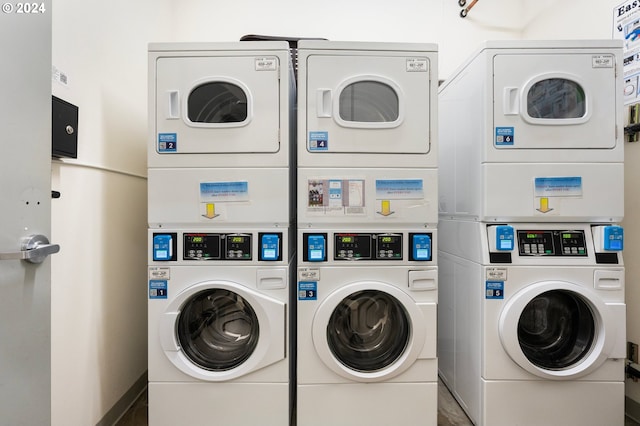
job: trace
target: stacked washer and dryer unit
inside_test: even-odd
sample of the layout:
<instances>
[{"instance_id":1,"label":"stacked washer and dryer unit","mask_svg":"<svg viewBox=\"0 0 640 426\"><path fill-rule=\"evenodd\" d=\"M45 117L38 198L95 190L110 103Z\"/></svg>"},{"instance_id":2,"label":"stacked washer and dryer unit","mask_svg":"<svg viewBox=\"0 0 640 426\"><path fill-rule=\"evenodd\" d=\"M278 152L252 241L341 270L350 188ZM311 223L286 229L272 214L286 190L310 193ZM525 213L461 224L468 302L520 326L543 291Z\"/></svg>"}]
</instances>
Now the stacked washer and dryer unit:
<instances>
[{"instance_id":1,"label":"stacked washer and dryer unit","mask_svg":"<svg viewBox=\"0 0 640 426\"><path fill-rule=\"evenodd\" d=\"M615 41L488 42L440 87L440 201L439 246L440 290L438 325L439 373L475 425L556 425L624 424L625 288L622 227L615 225L623 219L622 45Z\"/></svg>"},{"instance_id":2,"label":"stacked washer and dryer unit","mask_svg":"<svg viewBox=\"0 0 640 426\"><path fill-rule=\"evenodd\" d=\"M297 337L297 420L300 425L358 424L377 425L402 424L437 424L436 310L438 290L437 247L437 46L429 44L361 43L301 40L298 45L298 159L297 195L298 200Z\"/></svg>"},{"instance_id":3,"label":"stacked washer and dryer unit","mask_svg":"<svg viewBox=\"0 0 640 426\"><path fill-rule=\"evenodd\" d=\"M290 395L289 298L295 235L291 228L295 211L292 139L295 135L293 114L295 86L287 42L241 42L208 44L150 44L149 49L149 96L150 128L148 158L148 207L149 235L148 299L149 425L261 424L279 426L290 423Z\"/></svg>"}]
</instances>

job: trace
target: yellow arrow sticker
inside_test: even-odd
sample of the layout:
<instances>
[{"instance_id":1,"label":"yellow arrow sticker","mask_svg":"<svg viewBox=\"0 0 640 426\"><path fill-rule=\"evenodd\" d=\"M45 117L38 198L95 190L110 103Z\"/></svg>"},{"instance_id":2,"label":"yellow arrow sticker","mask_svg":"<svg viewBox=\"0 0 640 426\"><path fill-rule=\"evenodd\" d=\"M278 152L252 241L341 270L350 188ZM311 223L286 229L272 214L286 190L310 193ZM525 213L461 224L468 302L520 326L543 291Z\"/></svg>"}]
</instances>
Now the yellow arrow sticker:
<instances>
[{"instance_id":1,"label":"yellow arrow sticker","mask_svg":"<svg viewBox=\"0 0 640 426\"><path fill-rule=\"evenodd\" d=\"M215 204L213 203L206 203L206 211L204 215L203 215L205 218L212 219L216 217L217 216L215 212Z\"/></svg>"},{"instance_id":2,"label":"yellow arrow sticker","mask_svg":"<svg viewBox=\"0 0 640 426\"><path fill-rule=\"evenodd\" d=\"M388 216L394 213L391 209L391 204L390 200L381 200L381 209L378 213L384 216Z\"/></svg>"},{"instance_id":3,"label":"yellow arrow sticker","mask_svg":"<svg viewBox=\"0 0 640 426\"><path fill-rule=\"evenodd\" d=\"M549 207L549 198L547 197L541 197L540 200L540 208L536 209L542 213L547 213L553 210L553 209Z\"/></svg>"}]
</instances>

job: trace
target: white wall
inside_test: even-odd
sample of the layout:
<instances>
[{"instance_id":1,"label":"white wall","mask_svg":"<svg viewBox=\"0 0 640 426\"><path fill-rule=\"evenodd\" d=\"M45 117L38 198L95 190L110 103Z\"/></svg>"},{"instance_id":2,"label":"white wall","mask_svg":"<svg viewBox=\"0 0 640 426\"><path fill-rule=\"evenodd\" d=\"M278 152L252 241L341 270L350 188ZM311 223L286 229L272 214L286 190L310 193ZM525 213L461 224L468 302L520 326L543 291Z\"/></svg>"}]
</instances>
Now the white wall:
<instances>
[{"instance_id":1,"label":"white wall","mask_svg":"<svg viewBox=\"0 0 640 426\"><path fill-rule=\"evenodd\" d=\"M464 20L459 17L460 8L456 0L397 0L393 1L379 0L327 0L320 2L303 2L293 0L229 2L213 2L206 0L174 0L175 36L174 41L234 41L247 34L259 34L326 38L331 40L415 42L438 43L440 50L440 79L449 74L486 39L506 39L519 38L523 22L521 1L497 2L479 2ZM227 15L241 18L225 19Z\"/></svg>"},{"instance_id":2,"label":"white wall","mask_svg":"<svg viewBox=\"0 0 640 426\"><path fill-rule=\"evenodd\" d=\"M613 30L614 8L623 3L623 0L546 0L546 6L524 29L523 36L530 39L539 38L581 39L592 38L612 39ZM625 218L622 224L625 230L625 247L624 254L626 274L627 340L640 343L640 288L638 281L640 274L640 265L633 260L640 258L640 194L635 186L640 180L640 170L635 162L640 160L640 143L625 143ZM640 404L640 383L627 380L626 387L626 395Z\"/></svg>"},{"instance_id":3,"label":"white wall","mask_svg":"<svg viewBox=\"0 0 640 426\"><path fill-rule=\"evenodd\" d=\"M52 259L52 425L77 426L95 425L147 370L146 303L146 228L147 42L167 34L170 8L167 1L150 0L136 1L56 0L53 5L53 65L68 76L68 85L53 82L53 94L79 106L78 160L53 161L52 188L61 192L61 199L52 200L52 240L61 245L61 252Z\"/></svg>"}]
</instances>

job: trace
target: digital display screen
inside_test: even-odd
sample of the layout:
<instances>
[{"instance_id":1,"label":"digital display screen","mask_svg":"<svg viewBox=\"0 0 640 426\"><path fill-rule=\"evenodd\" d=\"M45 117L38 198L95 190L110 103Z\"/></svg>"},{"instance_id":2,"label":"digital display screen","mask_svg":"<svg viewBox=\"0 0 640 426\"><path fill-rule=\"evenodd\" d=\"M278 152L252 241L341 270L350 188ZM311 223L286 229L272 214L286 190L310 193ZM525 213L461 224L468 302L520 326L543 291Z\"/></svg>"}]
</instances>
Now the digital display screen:
<instances>
[{"instance_id":1,"label":"digital display screen","mask_svg":"<svg viewBox=\"0 0 640 426\"><path fill-rule=\"evenodd\" d=\"M549 256L587 256L584 231L562 230L552 230L538 231L524 230L518 232L519 248L519 254L522 256L538 256L542 255Z\"/></svg>"},{"instance_id":2,"label":"digital display screen","mask_svg":"<svg viewBox=\"0 0 640 426\"><path fill-rule=\"evenodd\" d=\"M252 256L252 249L251 245L252 241L251 236L247 235L236 235L233 234L225 236L225 242L224 260L251 260Z\"/></svg>"},{"instance_id":3,"label":"digital display screen","mask_svg":"<svg viewBox=\"0 0 640 426\"><path fill-rule=\"evenodd\" d=\"M335 234L334 255L334 260L356 260L371 259L371 244L372 234Z\"/></svg>"},{"instance_id":4,"label":"digital display screen","mask_svg":"<svg viewBox=\"0 0 640 426\"><path fill-rule=\"evenodd\" d=\"M400 235L382 234L377 236L375 255L376 260L402 260L402 236Z\"/></svg>"},{"instance_id":5,"label":"digital display screen","mask_svg":"<svg viewBox=\"0 0 640 426\"><path fill-rule=\"evenodd\" d=\"M220 234L186 233L184 235L184 251L183 258L189 260L215 260L219 259L221 254L220 249Z\"/></svg>"},{"instance_id":6,"label":"digital display screen","mask_svg":"<svg viewBox=\"0 0 640 426\"><path fill-rule=\"evenodd\" d=\"M561 233L561 239L562 255L569 256L585 256L587 255L585 239L584 232L580 231L565 231Z\"/></svg>"},{"instance_id":7,"label":"digital display screen","mask_svg":"<svg viewBox=\"0 0 640 426\"><path fill-rule=\"evenodd\" d=\"M527 230L525 231L518 231L519 249L519 255L526 255L537 256L544 255L555 255L554 239L552 231L535 231Z\"/></svg>"}]
</instances>

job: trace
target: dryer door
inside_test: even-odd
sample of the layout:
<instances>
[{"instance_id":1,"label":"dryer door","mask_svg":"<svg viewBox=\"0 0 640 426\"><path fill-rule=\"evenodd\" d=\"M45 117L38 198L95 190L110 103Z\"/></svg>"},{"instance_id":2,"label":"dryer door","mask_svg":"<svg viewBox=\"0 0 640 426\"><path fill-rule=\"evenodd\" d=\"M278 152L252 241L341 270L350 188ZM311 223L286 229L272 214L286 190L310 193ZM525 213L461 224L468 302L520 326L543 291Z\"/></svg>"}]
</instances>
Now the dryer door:
<instances>
[{"instance_id":1,"label":"dryer door","mask_svg":"<svg viewBox=\"0 0 640 426\"><path fill-rule=\"evenodd\" d=\"M280 117L286 117L287 111L281 112L280 67L288 64L280 64L279 57L254 55L240 56L222 56L180 57L164 57L156 60L155 113L156 152L170 154L193 153L274 153L279 151Z\"/></svg>"},{"instance_id":2,"label":"dryer door","mask_svg":"<svg viewBox=\"0 0 640 426\"><path fill-rule=\"evenodd\" d=\"M502 54L494 56L493 63L494 148L503 149L612 149L616 144L617 79L615 58L612 54L602 55L587 53L532 54Z\"/></svg>"},{"instance_id":3,"label":"dryer door","mask_svg":"<svg viewBox=\"0 0 640 426\"><path fill-rule=\"evenodd\" d=\"M377 282L358 282L341 288L328 296L318 309L314 317L312 329L314 345L318 355L329 368L344 377L361 382L372 382L385 380L400 374L413 364L422 350L425 343L426 327L425 317L421 309L411 297L393 285Z\"/></svg>"},{"instance_id":4,"label":"dryer door","mask_svg":"<svg viewBox=\"0 0 640 426\"><path fill-rule=\"evenodd\" d=\"M176 297L162 316L160 322L160 340L166 356L182 371L190 376L209 381L223 381L241 376L285 358L285 303L265 296L239 284L223 281L207 281L195 285L185 290Z\"/></svg>"},{"instance_id":5,"label":"dryer door","mask_svg":"<svg viewBox=\"0 0 640 426\"><path fill-rule=\"evenodd\" d=\"M518 365L536 376L557 380L572 379L583 376L595 370L610 356L615 340L615 322L612 318L618 318L599 297L583 287L575 284L559 281L552 281L533 284L516 293L506 304L500 316L499 331L501 342L505 350Z\"/></svg>"},{"instance_id":6,"label":"dryer door","mask_svg":"<svg viewBox=\"0 0 640 426\"><path fill-rule=\"evenodd\" d=\"M307 138L307 148L308 152L361 153L406 153L425 154L430 151L430 123L431 97L437 95L431 92L431 62L429 57L379 56L312 55L307 58L306 122Z\"/></svg>"}]
</instances>

